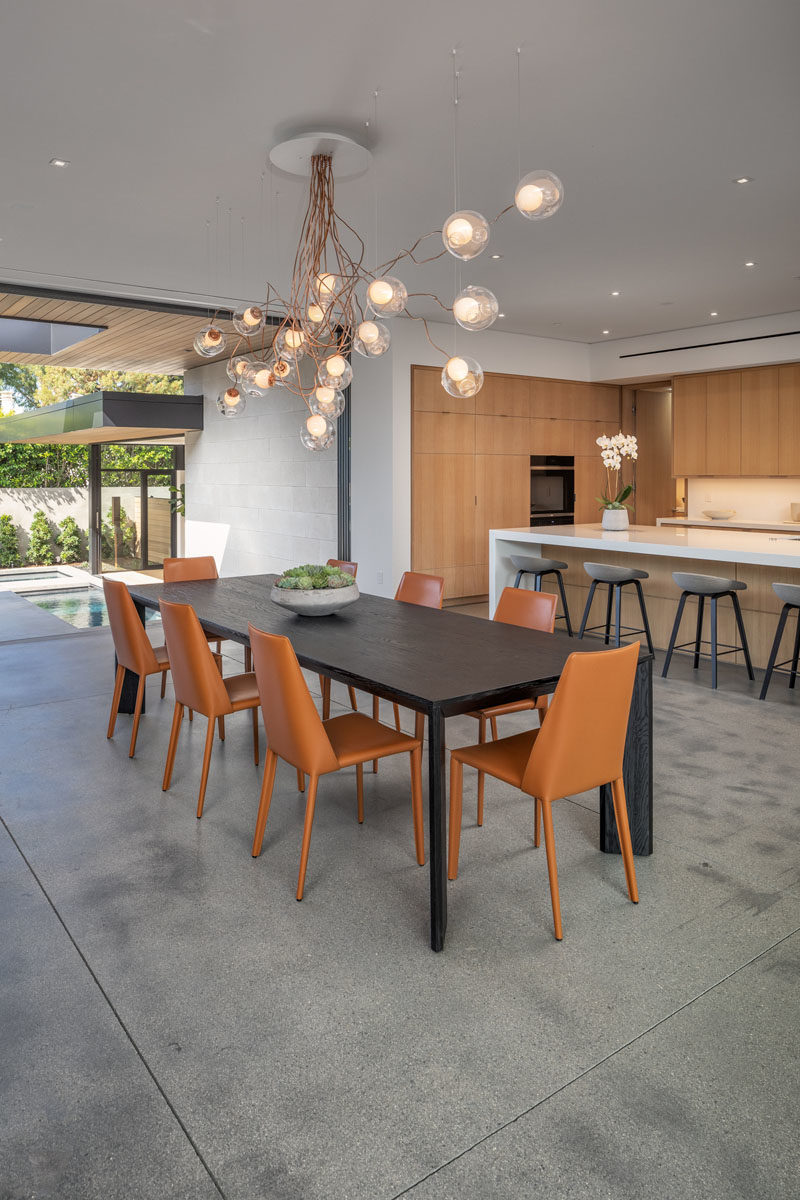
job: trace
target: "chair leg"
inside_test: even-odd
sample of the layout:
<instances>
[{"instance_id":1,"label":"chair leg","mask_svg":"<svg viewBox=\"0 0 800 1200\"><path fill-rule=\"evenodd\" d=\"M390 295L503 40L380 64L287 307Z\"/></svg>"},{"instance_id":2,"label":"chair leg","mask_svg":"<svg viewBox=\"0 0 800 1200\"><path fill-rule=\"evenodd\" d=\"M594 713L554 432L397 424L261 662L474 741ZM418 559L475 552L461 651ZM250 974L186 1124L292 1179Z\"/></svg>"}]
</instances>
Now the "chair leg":
<instances>
[{"instance_id":1,"label":"chair leg","mask_svg":"<svg viewBox=\"0 0 800 1200\"><path fill-rule=\"evenodd\" d=\"M326 720L330 718L331 691L331 678L320 675L319 677L322 701L322 719Z\"/></svg>"},{"instance_id":2,"label":"chair leg","mask_svg":"<svg viewBox=\"0 0 800 1200\"><path fill-rule=\"evenodd\" d=\"M794 689L798 671L798 664L800 660L800 609L798 609L798 621L796 633L792 661L789 688Z\"/></svg>"},{"instance_id":3,"label":"chair leg","mask_svg":"<svg viewBox=\"0 0 800 1200\"><path fill-rule=\"evenodd\" d=\"M654 650L647 612L642 589L639 579L633 581L637 592L643 625L649 652L653 654Z\"/></svg>"},{"instance_id":4,"label":"chair leg","mask_svg":"<svg viewBox=\"0 0 800 1200\"><path fill-rule=\"evenodd\" d=\"M415 721L414 736L422 742L424 739L424 726L425 718L424 714L420 712L415 712Z\"/></svg>"},{"instance_id":5,"label":"chair leg","mask_svg":"<svg viewBox=\"0 0 800 1200\"><path fill-rule=\"evenodd\" d=\"M207 782L214 737L214 722L213 718L209 718L204 753L198 802L196 815L199 820L202 816Z\"/></svg>"},{"instance_id":6,"label":"chair leg","mask_svg":"<svg viewBox=\"0 0 800 1200\"><path fill-rule=\"evenodd\" d=\"M130 758L134 757L135 750L140 720L144 697L146 679L146 675L140 675L135 704L133 724L129 753Z\"/></svg>"},{"instance_id":7,"label":"chair leg","mask_svg":"<svg viewBox=\"0 0 800 1200\"><path fill-rule=\"evenodd\" d=\"M175 757L182 719L184 706L176 701L174 708L172 725L164 774L162 782L162 790L166 792L170 786Z\"/></svg>"},{"instance_id":8,"label":"chair leg","mask_svg":"<svg viewBox=\"0 0 800 1200\"><path fill-rule=\"evenodd\" d=\"M267 748L264 773L260 795L259 805L252 849L252 857L258 857L261 852L267 819L271 801L276 771L277 757L271 749Z\"/></svg>"},{"instance_id":9,"label":"chair leg","mask_svg":"<svg viewBox=\"0 0 800 1200\"><path fill-rule=\"evenodd\" d=\"M373 720L380 721L380 702L378 697L374 694L373 699ZM372 768L374 773L378 773L378 759L374 759Z\"/></svg>"},{"instance_id":10,"label":"chair leg","mask_svg":"<svg viewBox=\"0 0 800 1200\"><path fill-rule=\"evenodd\" d=\"M613 586L610 582L608 585L608 592L606 608L605 631L604 642L607 646L610 642L610 627L613 608Z\"/></svg>"},{"instance_id":11,"label":"chair leg","mask_svg":"<svg viewBox=\"0 0 800 1200\"><path fill-rule=\"evenodd\" d=\"M621 644L621 585L617 584L614 588L615 614L615 646L619 647Z\"/></svg>"},{"instance_id":12,"label":"chair leg","mask_svg":"<svg viewBox=\"0 0 800 1200\"><path fill-rule=\"evenodd\" d=\"M219 716L218 721L219 737L221 741L225 741L225 725L224 716Z\"/></svg>"},{"instance_id":13,"label":"chair leg","mask_svg":"<svg viewBox=\"0 0 800 1200\"><path fill-rule=\"evenodd\" d=\"M499 737L497 723L497 718L494 716L490 717L490 722L492 734L492 741L498 741Z\"/></svg>"},{"instance_id":14,"label":"chair leg","mask_svg":"<svg viewBox=\"0 0 800 1200\"><path fill-rule=\"evenodd\" d=\"M309 778L309 786L307 799L298 883L296 897L298 901L303 899L304 887L310 844L318 782L318 776L313 774Z\"/></svg>"},{"instance_id":15,"label":"chair leg","mask_svg":"<svg viewBox=\"0 0 800 1200\"><path fill-rule=\"evenodd\" d=\"M118 711L125 672L125 667L118 663L116 672L115 683L108 727L107 732L107 738L112 738L114 731Z\"/></svg>"},{"instance_id":16,"label":"chair leg","mask_svg":"<svg viewBox=\"0 0 800 1200\"><path fill-rule=\"evenodd\" d=\"M483 824L484 810L484 795L485 773L479 770L477 784L477 824L480 828ZM479 744L484 744L486 740L486 727L487 719L485 715L481 715L479 721Z\"/></svg>"},{"instance_id":17,"label":"chair leg","mask_svg":"<svg viewBox=\"0 0 800 1200\"><path fill-rule=\"evenodd\" d=\"M717 669L718 665L717 652L717 597L712 595L711 600L710 623L711 651L712 681L711 685L713 690L717 688Z\"/></svg>"},{"instance_id":18,"label":"chair leg","mask_svg":"<svg viewBox=\"0 0 800 1200\"><path fill-rule=\"evenodd\" d=\"M583 614L578 636L579 640L583 638L592 603L597 586L597 581L592 579L590 586L589 593Z\"/></svg>"},{"instance_id":19,"label":"chair leg","mask_svg":"<svg viewBox=\"0 0 800 1200\"><path fill-rule=\"evenodd\" d=\"M363 784L363 762L356 764L357 794L357 818L359 823L363 823L364 819Z\"/></svg>"},{"instance_id":20,"label":"chair leg","mask_svg":"<svg viewBox=\"0 0 800 1200\"><path fill-rule=\"evenodd\" d=\"M534 820L534 847L539 849L541 840L541 831L540 833L542 805L540 800L537 796L535 799Z\"/></svg>"},{"instance_id":21,"label":"chair leg","mask_svg":"<svg viewBox=\"0 0 800 1200\"><path fill-rule=\"evenodd\" d=\"M189 713L189 720L191 724L193 721L193 711L190 707L188 711Z\"/></svg>"},{"instance_id":22,"label":"chair leg","mask_svg":"<svg viewBox=\"0 0 800 1200\"><path fill-rule=\"evenodd\" d=\"M298 791L302 794L305 790L305 777L304 773L301 768L297 768L297 783Z\"/></svg>"},{"instance_id":23,"label":"chair leg","mask_svg":"<svg viewBox=\"0 0 800 1200\"><path fill-rule=\"evenodd\" d=\"M248 673L252 671L252 651L250 646L246 645L244 648L244 670Z\"/></svg>"},{"instance_id":24,"label":"chair leg","mask_svg":"<svg viewBox=\"0 0 800 1200\"><path fill-rule=\"evenodd\" d=\"M463 783L463 765L455 756L451 754L450 787L449 836L448 857L448 880L455 880L458 874L462 813Z\"/></svg>"},{"instance_id":25,"label":"chair leg","mask_svg":"<svg viewBox=\"0 0 800 1200\"><path fill-rule=\"evenodd\" d=\"M353 686L348 686L348 690L351 707L352 711L358 711L357 699L355 690Z\"/></svg>"},{"instance_id":26,"label":"chair leg","mask_svg":"<svg viewBox=\"0 0 800 1200\"><path fill-rule=\"evenodd\" d=\"M749 678L751 681L755 678L740 606L738 597L734 591L731 595L735 617L740 637L742 651L744 655Z\"/></svg>"},{"instance_id":27,"label":"chair leg","mask_svg":"<svg viewBox=\"0 0 800 1200\"><path fill-rule=\"evenodd\" d=\"M623 781L621 777L611 783L613 805L623 861L629 899L638 904L639 898L635 872L625 793Z\"/></svg>"},{"instance_id":28,"label":"chair leg","mask_svg":"<svg viewBox=\"0 0 800 1200\"><path fill-rule=\"evenodd\" d=\"M666 679L671 660L688 594L685 590L681 595L678 607L662 672L662 677Z\"/></svg>"},{"instance_id":29,"label":"chair leg","mask_svg":"<svg viewBox=\"0 0 800 1200\"><path fill-rule=\"evenodd\" d=\"M425 865L424 832L422 792L422 748L420 747L410 752L412 812L416 857L418 865Z\"/></svg>"},{"instance_id":30,"label":"chair leg","mask_svg":"<svg viewBox=\"0 0 800 1200\"><path fill-rule=\"evenodd\" d=\"M525 571L522 570L518 570L513 587L518 588L522 577Z\"/></svg>"},{"instance_id":31,"label":"chair leg","mask_svg":"<svg viewBox=\"0 0 800 1200\"><path fill-rule=\"evenodd\" d=\"M791 606L786 603L782 609L772 646L759 698L761 700L765 699L779 650L784 630ZM800 640L800 609L798 609L798 640ZM789 685L792 686L793 679Z\"/></svg>"},{"instance_id":32,"label":"chair leg","mask_svg":"<svg viewBox=\"0 0 800 1200\"><path fill-rule=\"evenodd\" d=\"M397 732L402 732L401 728L400 719L400 713L398 704L395 702L393 705L394 718L395 722L395 727Z\"/></svg>"},{"instance_id":33,"label":"chair leg","mask_svg":"<svg viewBox=\"0 0 800 1200\"><path fill-rule=\"evenodd\" d=\"M253 706L252 711L253 737L254 763L257 767L259 764L259 733L258 716L259 710L258 706Z\"/></svg>"},{"instance_id":34,"label":"chair leg","mask_svg":"<svg viewBox=\"0 0 800 1200\"><path fill-rule=\"evenodd\" d=\"M694 670L698 669L701 649L705 596L701 594L698 597L698 605L693 665Z\"/></svg>"},{"instance_id":35,"label":"chair leg","mask_svg":"<svg viewBox=\"0 0 800 1200\"><path fill-rule=\"evenodd\" d=\"M167 672L162 670L161 675L161 683L160 696L162 699L165 697L166 689L166 680Z\"/></svg>"},{"instance_id":36,"label":"chair leg","mask_svg":"<svg viewBox=\"0 0 800 1200\"><path fill-rule=\"evenodd\" d=\"M551 800L542 801L542 811L547 862L553 914L555 938L562 941L563 935L557 874L557 870Z\"/></svg>"},{"instance_id":37,"label":"chair leg","mask_svg":"<svg viewBox=\"0 0 800 1200\"><path fill-rule=\"evenodd\" d=\"M565 619L565 626L569 637L573 637L573 633L561 570L554 572L562 603L563 615Z\"/></svg>"}]
</instances>

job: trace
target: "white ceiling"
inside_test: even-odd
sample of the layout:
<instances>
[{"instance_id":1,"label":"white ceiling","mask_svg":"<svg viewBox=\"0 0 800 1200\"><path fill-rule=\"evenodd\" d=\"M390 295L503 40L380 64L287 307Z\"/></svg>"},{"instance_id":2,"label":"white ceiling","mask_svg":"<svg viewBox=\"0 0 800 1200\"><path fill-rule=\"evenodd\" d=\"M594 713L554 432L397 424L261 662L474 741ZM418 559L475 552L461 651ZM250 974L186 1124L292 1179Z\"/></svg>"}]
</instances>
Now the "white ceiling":
<instances>
[{"instance_id":1,"label":"white ceiling","mask_svg":"<svg viewBox=\"0 0 800 1200\"><path fill-rule=\"evenodd\" d=\"M435 0L345 0L278 5L264 0L141 0L124 4L98 0L31 0L5 7L0 32L0 110L3 114L0 201L0 280L117 293L258 298L268 277L285 289L304 201L303 181L263 175L268 147L299 129L326 127L373 139L373 166L366 176L337 185L337 209L372 242L377 196L381 258L440 226L453 207L451 48L463 69L459 121L461 204L494 217L513 197L518 157L515 51L521 45L522 169L551 168L564 180L566 200L558 215L537 224L510 212L494 228L490 252L463 269L463 281L490 285L500 298L505 330L591 342L667 330L736 319L800 309L799 5L796 0ZM451 302L455 259L440 262L398 270L412 292L435 291ZM377 128L365 128L377 88ZM209 271L207 228L219 263ZM56 155L72 162L64 171L47 165ZM755 180L744 187L731 182L742 174ZM424 300L415 311L437 312Z\"/></svg>"}]
</instances>

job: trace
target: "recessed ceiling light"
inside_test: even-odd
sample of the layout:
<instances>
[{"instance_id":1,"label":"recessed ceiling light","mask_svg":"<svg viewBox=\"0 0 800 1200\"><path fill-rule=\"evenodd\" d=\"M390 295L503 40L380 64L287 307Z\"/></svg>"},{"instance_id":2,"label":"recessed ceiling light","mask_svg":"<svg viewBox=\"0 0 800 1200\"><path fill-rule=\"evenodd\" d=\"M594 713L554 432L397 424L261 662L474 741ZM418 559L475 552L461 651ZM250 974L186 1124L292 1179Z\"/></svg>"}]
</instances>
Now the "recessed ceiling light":
<instances>
[{"instance_id":1,"label":"recessed ceiling light","mask_svg":"<svg viewBox=\"0 0 800 1200\"><path fill-rule=\"evenodd\" d=\"M50 165L61 168L65 168L70 165L70 161L59 158L54 158L50 160Z\"/></svg>"},{"instance_id":2,"label":"recessed ceiling light","mask_svg":"<svg viewBox=\"0 0 800 1200\"><path fill-rule=\"evenodd\" d=\"M498 315L498 319L504 319L506 314L503 312L499 312Z\"/></svg>"},{"instance_id":3,"label":"recessed ceiling light","mask_svg":"<svg viewBox=\"0 0 800 1200\"><path fill-rule=\"evenodd\" d=\"M613 291L610 293L612 297L617 297L621 295L620 291Z\"/></svg>"},{"instance_id":4,"label":"recessed ceiling light","mask_svg":"<svg viewBox=\"0 0 800 1200\"><path fill-rule=\"evenodd\" d=\"M602 331L603 335L608 335L610 334L610 330L606 329Z\"/></svg>"},{"instance_id":5,"label":"recessed ceiling light","mask_svg":"<svg viewBox=\"0 0 800 1200\"><path fill-rule=\"evenodd\" d=\"M709 313L710 317L716 317L718 316L718 312L714 311L713 311Z\"/></svg>"},{"instance_id":6,"label":"recessed ceiling light","mask_svg":"<svg viewBox=\"0 0 800 1200\"><path fill-rule=\"evenodd\" d=\"M752 261L748 261L744 264L746 268L751 268L755 267L756 263Z\"/></svg>"},{"instance_id":7,"label":"recessed ceiling light","mask_svg":"<svg viewBox=\"0 0 800 1200\"><path fill-rule=\"evenodd\" d=\"M498 260L502 258L503 257L501 254L495 253L496 254L492 254L491 258L494 260Z\"/></svg>"},{"instance_id":8,"label":"recessed ceiling light","mask_svg":"<svg viewBox=\"0 0 800 1200\"><path fill-rule=\"evenodd\" d=\"M753 177L747 177L743 176L735 179L734 182L738 184L746 184L753 181Z\"/></svg>"}]
</instances>

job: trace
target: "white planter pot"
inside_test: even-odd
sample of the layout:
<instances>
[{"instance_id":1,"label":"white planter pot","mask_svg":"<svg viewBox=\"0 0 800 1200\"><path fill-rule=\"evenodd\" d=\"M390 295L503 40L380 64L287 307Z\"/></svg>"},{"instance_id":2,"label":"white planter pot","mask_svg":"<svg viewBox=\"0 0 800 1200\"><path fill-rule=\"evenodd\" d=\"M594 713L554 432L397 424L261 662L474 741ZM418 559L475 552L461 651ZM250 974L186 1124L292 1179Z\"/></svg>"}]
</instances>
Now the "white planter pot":
<instances>
[{"instance_id":1,"label":"white planter pot","mask_svg":"<svg viewBox=\"0 0 800 1200\"><path fill-rule=\"evenodd\" d=\"M354 581L351 585L336 589L297 590L277 588L274 584L270 595L273 602L299 615L313 617L330 615L355 602L359 596L358 586Z\"/></svg>"},{"instance_id":2,"label":"white planter pot","mask_svg":"<svg viewBox=\"0 0 800 1200\"><path fill-rule=\"evenodd\" d=\"M619 531L628 529L629 525L629 514L626 508L617 509L609 508L604 508L602 514L602 528L608 530Z\"/></svg>"}]
</instances>

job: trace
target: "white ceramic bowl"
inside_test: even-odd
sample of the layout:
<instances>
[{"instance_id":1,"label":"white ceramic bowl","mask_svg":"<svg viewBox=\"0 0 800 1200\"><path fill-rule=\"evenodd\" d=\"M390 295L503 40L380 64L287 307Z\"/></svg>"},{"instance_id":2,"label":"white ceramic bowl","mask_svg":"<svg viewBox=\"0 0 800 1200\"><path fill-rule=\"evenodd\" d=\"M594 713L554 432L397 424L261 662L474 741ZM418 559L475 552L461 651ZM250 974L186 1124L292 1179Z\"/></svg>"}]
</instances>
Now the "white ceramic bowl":
<instances>
[{"instance_id":1,"label":"white ceramic bowl","mask_svg":"<svg viewBox=\"0 0 800 1200\"><path fill-rule=\"evenodd\" d=\"M358 586L354 581L351 585L336 589L334 588L306 590L282 589L274 585L271 592L271 598L273 602L299 615L312 617L329 615L355 602L359 596Z\"/></svg>"},{"instance_id":2,"label":"white ceramic bowl","mask_svg":"<svg viewBox=\"0 0 800 1200\"><path fill-rule=\"evenodd\" d=\"M703 510L703 515L714 520L723 520L732 518L736 516L736 510L729 510L713 509L711 510Z\"/></svg>"}]
</instances>

